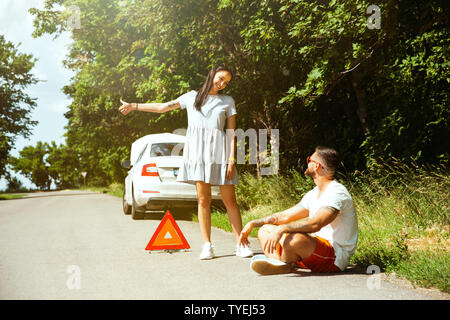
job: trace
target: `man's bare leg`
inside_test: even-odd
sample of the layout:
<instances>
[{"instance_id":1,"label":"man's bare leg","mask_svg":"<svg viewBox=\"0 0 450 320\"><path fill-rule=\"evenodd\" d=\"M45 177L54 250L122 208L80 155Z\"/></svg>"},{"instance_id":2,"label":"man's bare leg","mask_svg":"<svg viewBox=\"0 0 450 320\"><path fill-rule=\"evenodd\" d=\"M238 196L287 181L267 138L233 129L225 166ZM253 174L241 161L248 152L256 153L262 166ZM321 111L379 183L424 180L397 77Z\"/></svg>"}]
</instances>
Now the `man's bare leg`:
<instances>
[{"instance_id":1,"label":"man's bare leg","mask_svg":"<svg viewBox=\"0 0 450 320\"><path fill-rule=\"evenodd\" d=\"M275 225L267 224L261 227L258 232L258 239L260 243L261 248L263 248L264 252L265 255L269 258L280 260L280 259L279 255L275 252L270 253L266 250L264 250L264 245L266 242L271 232L273 232L276 227Z\"/></svg>"},{"instance_id":2,"label":"man's bare leg","mask_svg":"<svg viewBox=\"0 0 450 320\"><path fill-rule=\"evenodd\" d=\"M286 263L290 263L294 264L299 261L306 258L310 257L313 253L316 247L316 239L308 234L302 233L290 233L285 237L283 244L283 248L281 258L280 260Z\"/></svg>"},{"instance_id":3,"label":"man's bare leg","mask_svg":"<svg viewBox=\"0 0 450 320\"><path fill-rule=\"evenodd\" d=\"M280 257L278 247L276 252L269 253L266 249L263 253L269 258L280 260L286 263L291 264L295 264L296 262L311 256L315 249L316 245L316 239L308 234L300 233L293 233L287 235L282 241L281 245L283 249ZM266 224L259 229L258 236L261 248L263 248L266 241L271 232L273 232L276 227L275 225Z\"/></svg>"},{"instance_id":4,"label":"man's bare leg","mask_svg":"<svg viewBox=\"0 0 450 320\"><path fill-rule=\"evenodd\" d=\"M280 245L277 246L277 252L270 253L266 250L264 250L265 256L273 261L268 261L255 256L252 260L251 266L254 271L262 275L267 275L282 274L289 273L293 271L295 267L295 263L284 263L280 260L279 251ZM261 227L258 233L258 238L260 242L260 246L264 249L268 236L274 231L275 225L265 225Z\"/></svg>"}]
</instances>

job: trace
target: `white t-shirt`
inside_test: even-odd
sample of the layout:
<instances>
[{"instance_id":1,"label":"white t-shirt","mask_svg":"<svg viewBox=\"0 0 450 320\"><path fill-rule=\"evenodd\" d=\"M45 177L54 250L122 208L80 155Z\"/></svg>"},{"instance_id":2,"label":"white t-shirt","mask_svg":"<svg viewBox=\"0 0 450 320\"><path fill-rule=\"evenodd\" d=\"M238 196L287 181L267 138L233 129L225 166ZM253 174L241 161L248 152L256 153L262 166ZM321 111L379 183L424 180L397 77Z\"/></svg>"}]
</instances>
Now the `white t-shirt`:
<instances>
[{"instance_id":1,"label":"white t-shirt","mask_svg":"<svg viewBox=\"0 0 450 320\"><path fill-rule=\"evenodd\" d=\"M175 99L179 102L181 109L186 109L188 117L188 126L192 126L206 128L212 128L220 130L224 130L225 128L227 118L237 113L234 99L230 96L222 94L208 95L203 104L200 111L197 110L194 105L197 94L197 91L192 90Z\"/></svg>"},{"instance_id":2,"label":"white t-shirt","mask_svg":"<svg viewBox=\"0 0 450 320\"><path fill-rule=\"evenodd\" d=\"M313 218L319 208L329 206L335 208L340 211L336 218L329 224L325 226L320 230L312 235L327 239L333 247L335 252L336 258L334 263L339 269L344 270L348 265L351 257L355 251L357 243L358 231L357 217L354 207L352 198L347 189L341 184L334 179L326 187L318 199L319 190L317 186L306 194L302 199L300 203L305 209L309 210L309 217Z\"/></svg>"}]
</instances>

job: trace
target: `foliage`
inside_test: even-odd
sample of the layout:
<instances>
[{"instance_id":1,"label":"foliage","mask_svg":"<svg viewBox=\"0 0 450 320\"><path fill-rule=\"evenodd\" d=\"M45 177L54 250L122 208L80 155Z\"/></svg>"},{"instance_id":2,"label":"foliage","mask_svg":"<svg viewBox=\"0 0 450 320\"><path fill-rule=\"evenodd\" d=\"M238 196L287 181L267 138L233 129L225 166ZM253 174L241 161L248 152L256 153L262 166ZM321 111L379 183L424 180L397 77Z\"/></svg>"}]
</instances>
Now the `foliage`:
<instances>
[{"instance_id":1,"label":"foliage","mask_svg":"<svg viewBox=\"0 0 450 320\"><path fill-rule=\"evenodd\" d=\"M103 0L47 0L45 10L31 9L36 18L34 36L59 33L68 29L66 22L72 13L69 9L59 10L57 5L79 7L81 28L71 29L74 41L65 65L77 72L72 82L64 88L65 93L74 99L68 110L67 145L80 155L80 164L100 186L123 180L125 173L119 163L128 157L130 145L137 138L150 133L167 132L186 127L186 114L181 109L165 114L132 114L124 117L117 110L120 98L134 102L168 101L191 89L199 89L210 66L221 61L234 66L235 75L226 93L232 95L237 103L238 127L244 129L280 129L280 169L284 174L294 167L320 143L339 149L347 170L364 169L374 159L395 157L404 162L447 163L449 155L445 141L449 140L448 86L449 82L447 7L442 1L419 0L404 2L389 0L380 2L381 29L368 29L367 22L370 15L366 11L372 3L368 0L329 1L325 0L229 0L225 1L201 0L125 0L116 2ZM254 165L244 165L241 170L254 173Z\"/></svg>"},{"instance_id":2,"label":"foliage","mask_svg":"<svg viewBox=\"0 0 450 320\"><path fill-rule=\"evenodd\" d=\"M6 167L9 152L13 149L16 137L20 135L24 137L29 137L31 129L37 122L31 120L30 114L37 103L23 91L25 87L34 84L38 81L31 72L35 62L35 60L31 54L20 53L14 44L6 40L4 36L0 34L0 177L7 175Z\"/></svg>"},{"instance_id":3,"label":"foliage","mask_svg":"<svg viewBox=\"0 0 450 320\"><path fill-rule=\"evenodd\" d=\"M49 173L49 167L45 162L45 158L47 151L48 144L38 141L35 147L31 146L27 146L22 149L19 153L19 158L11 157L11 163L15 171L20 173L29 179L38 187L42 190L50 190L51 184L51 179Z\"/></svg>"},{"instance_id":4,"label":"foliage","mask_svg":"<svg viewBox=\"0 0 450 320\"><path fill-rule=\"evenodd\" d=\"M53 181L58 189L78 186L81 182L81 172L76 168L80 168L79 157L75 151L64 145L57 146L53 140L50 144L38 141L36 146L25 146L19 153L19 158L10 157L10 161L12 166L16 172L19 172L29 179L38 187L42 190L49 190Z\"/></svg>"},{"instance_id":5,"label":"foliage","mask_svg":"<svg viewBox=\"0 0 450 320\"><path fill-rule=\"evenodd\" d=\"M79 185L83 179L82 180L81 172L82 172L79 160L79 155L73 150L62 144L58 146L53 140L50 144L47 145L47 153L46 162L49 166L49 175L53 180L58 189L69 188Z\"/></svg>"},{"instance_id":6,"label":"foliage","mask_svg":"<svg viewBox=\"0 0 450 320\"><path fill-rule=\"evenodd\" d=\"M298 172L294 170L282 176L285 178L280 178L280 176L270 176L262 178L254 178L252 174L246 173L240 175L240 183L236 187L237 198L239 201L238 205L241 209L248 210L262 206L273 206L275 210L282 210L283 207L296 205L299 201L299 195L305 193L311 189L314 185L312 180L306 178ZM278 200L283 199L283 201Z\"/></svg>"},{"instance_id":7,"label":"foliage","mask_svg":"<svg viewBox=\"0 0 450 320\"><path fill-rule=\"evenodd\" d=\"M7 185L6 192L15 192L24 190L23 184L22 183L18 178L13 176L9 176L7 180Z\"/></svg>"}]
</instances>

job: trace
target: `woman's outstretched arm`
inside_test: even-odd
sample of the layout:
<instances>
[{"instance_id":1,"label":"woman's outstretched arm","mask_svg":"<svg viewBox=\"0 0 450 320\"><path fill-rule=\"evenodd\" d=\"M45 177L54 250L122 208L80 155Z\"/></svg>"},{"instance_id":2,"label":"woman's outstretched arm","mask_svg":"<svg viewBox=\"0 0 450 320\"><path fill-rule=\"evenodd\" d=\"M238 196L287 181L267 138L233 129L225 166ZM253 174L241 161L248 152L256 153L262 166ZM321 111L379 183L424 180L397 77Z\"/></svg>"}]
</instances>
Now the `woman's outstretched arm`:
<instances>
[{"instance_id":1,"label":"woman's outstretched arm","mask_svg":"<svg viewBox=\"0 0 450 320\"><path fill-rule=\"evenodd\" d=\"M181 107L179 103L176 100L164 103L128 103L120 99L122 106L118 108L120 112L125 115L132 111L141 111L158 113L162 113L176 109Z\"/></svg>"}]
</instances>

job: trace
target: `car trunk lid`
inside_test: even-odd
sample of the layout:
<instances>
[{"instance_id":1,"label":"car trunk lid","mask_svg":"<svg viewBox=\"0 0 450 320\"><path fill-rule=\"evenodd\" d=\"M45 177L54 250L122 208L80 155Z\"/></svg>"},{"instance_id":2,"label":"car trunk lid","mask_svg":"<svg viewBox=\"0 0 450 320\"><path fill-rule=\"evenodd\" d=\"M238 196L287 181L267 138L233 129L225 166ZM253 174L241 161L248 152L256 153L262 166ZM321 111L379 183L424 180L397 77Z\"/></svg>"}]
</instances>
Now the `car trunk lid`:
<instances>
[{"instance_id":1,"label":"car trunk lid","mask_svg":"<svg viewBox=\"0 0 450 320\"><path fill-rule=\"evenodd\" d=\"M163 181L176 181L179 169L182 163L182 157L177 157L169 156L171 157L162 156L160 157L154 157L150 158L150 162L155 163L156 165L157 171L162 182Z\"/></svg>"}]
</instances>

